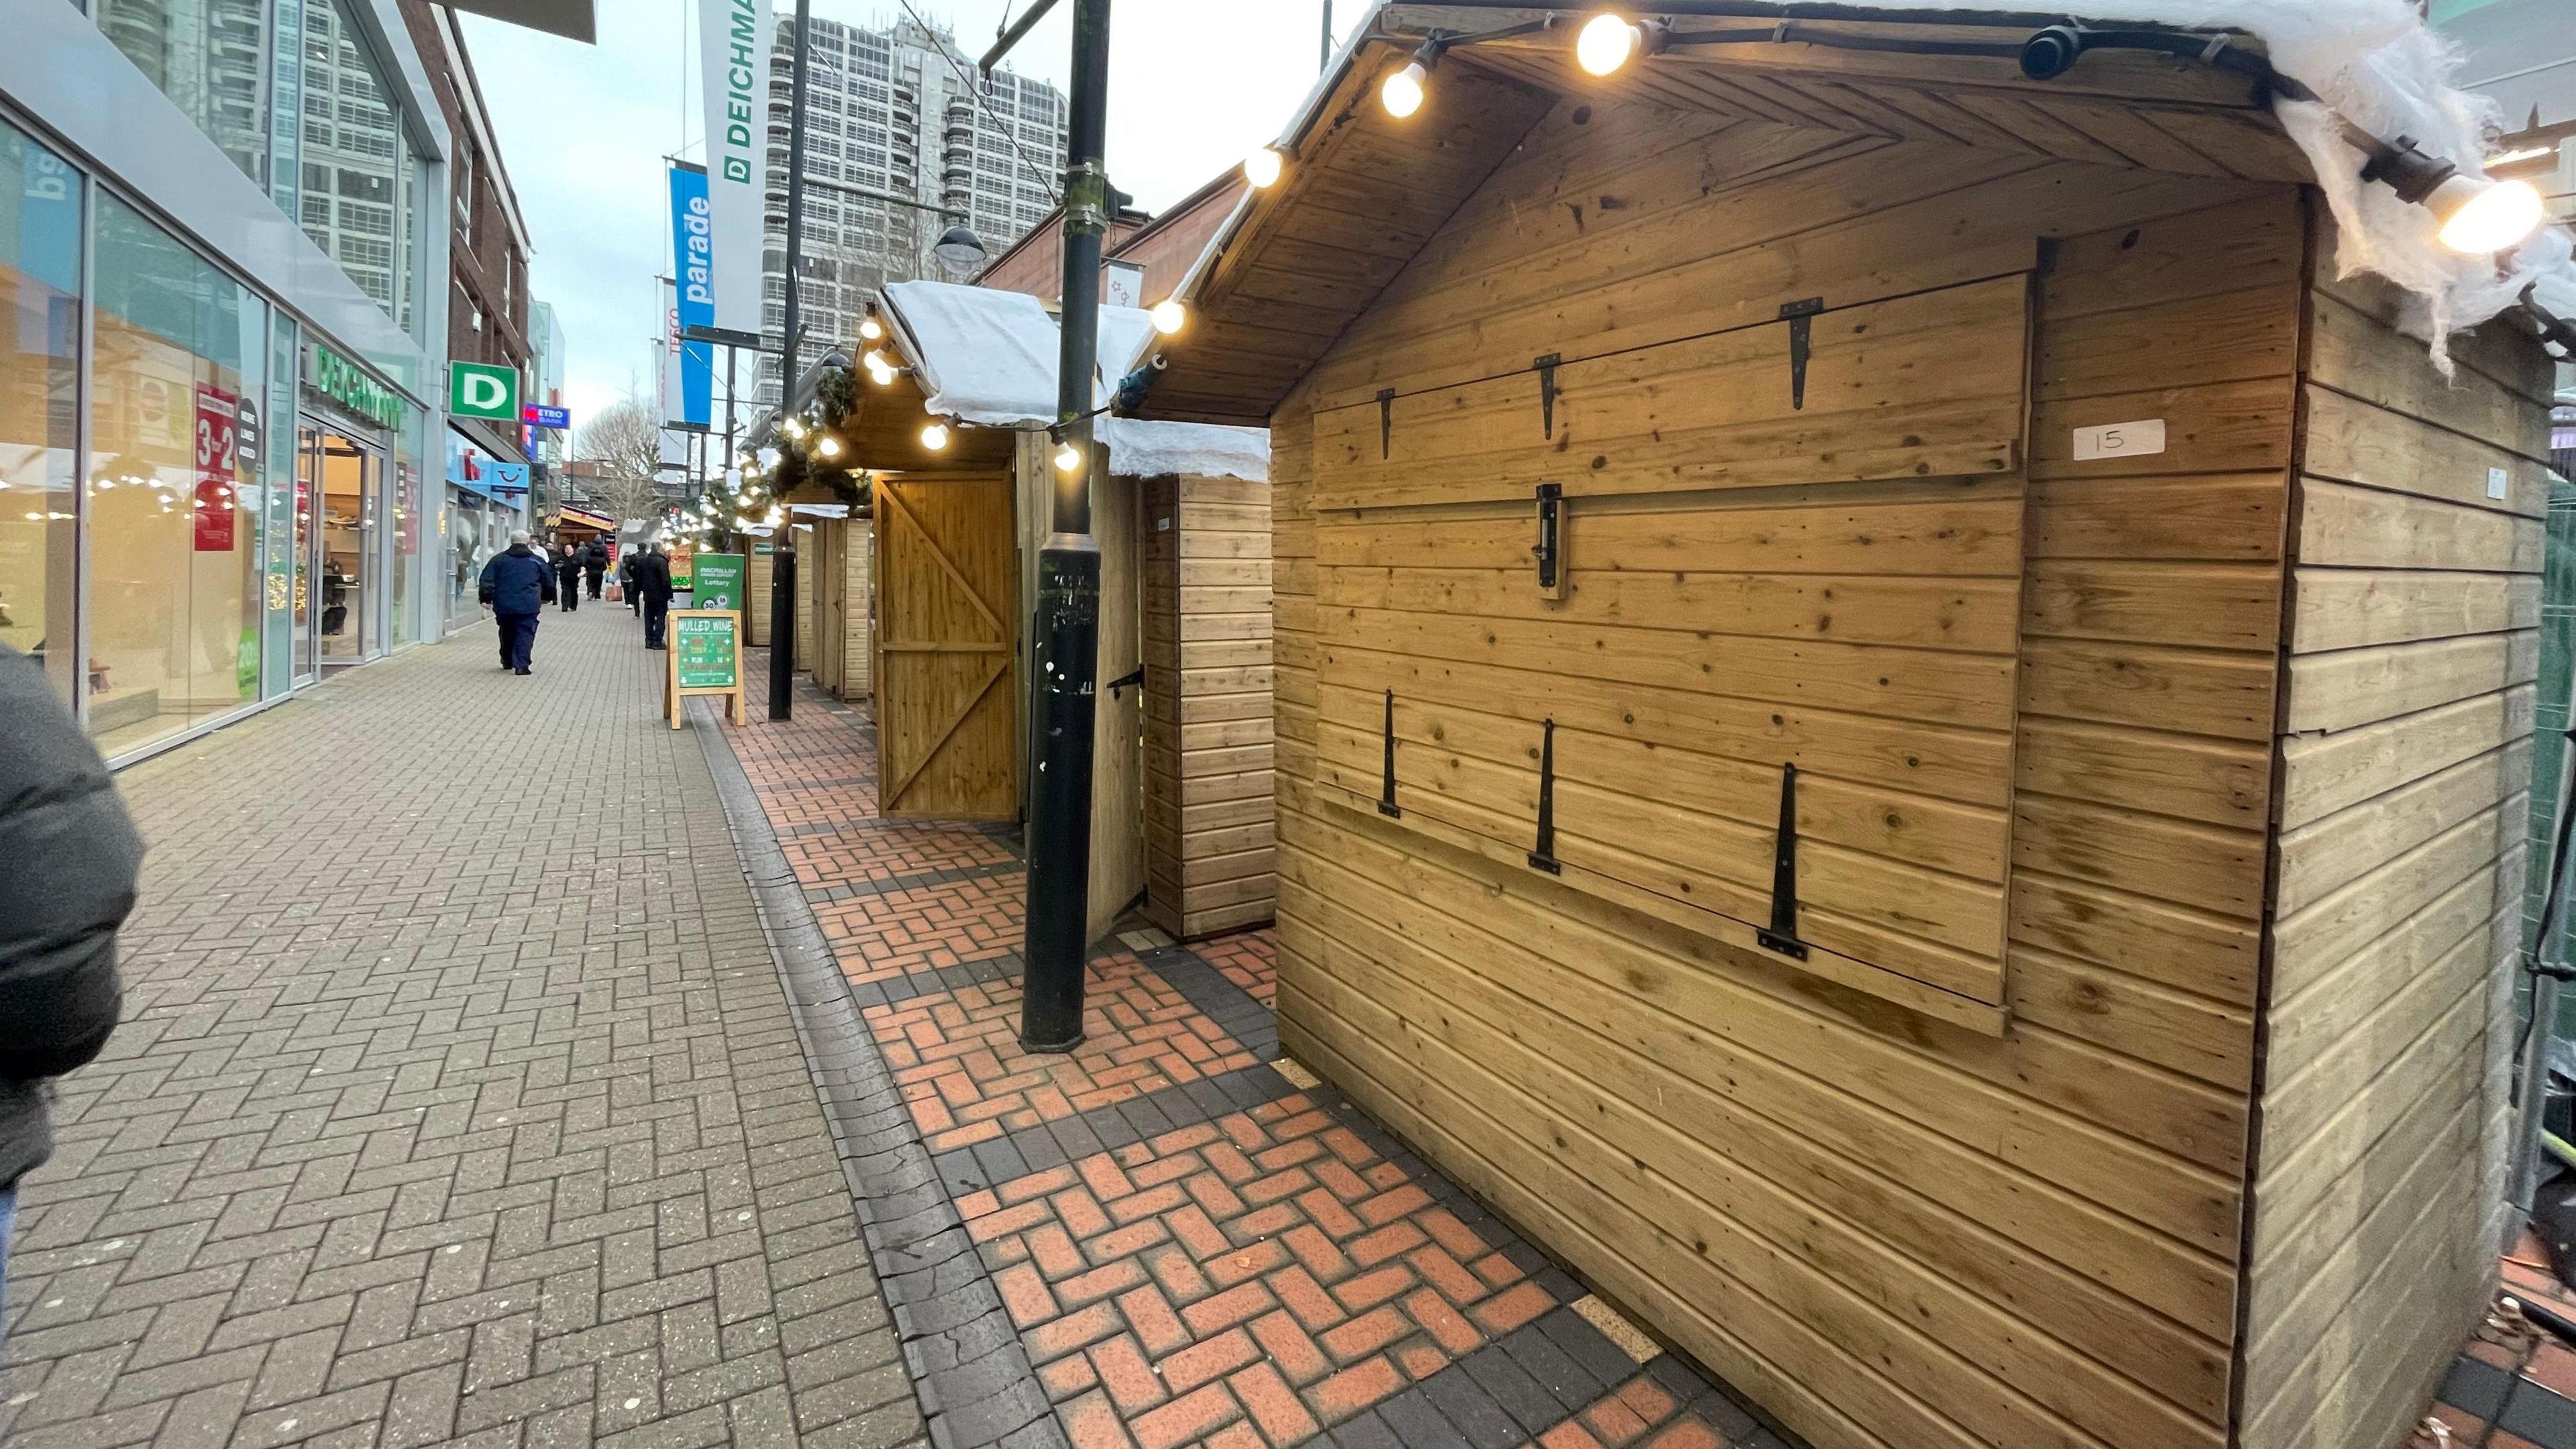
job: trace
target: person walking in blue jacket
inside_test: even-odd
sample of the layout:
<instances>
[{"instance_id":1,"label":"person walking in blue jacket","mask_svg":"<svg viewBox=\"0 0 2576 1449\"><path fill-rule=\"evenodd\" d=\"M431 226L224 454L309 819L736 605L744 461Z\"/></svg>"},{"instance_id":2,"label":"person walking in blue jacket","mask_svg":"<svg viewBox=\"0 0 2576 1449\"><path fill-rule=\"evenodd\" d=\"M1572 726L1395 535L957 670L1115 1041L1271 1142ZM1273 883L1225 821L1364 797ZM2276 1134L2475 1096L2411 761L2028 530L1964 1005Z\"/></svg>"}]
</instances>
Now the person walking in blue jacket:
<instances>
[{"instance_id":1,"label":"person walking in blue jacket","mask_svg":"<svg viewBox=\"0 0 2576 1449\"><path fill-rule=\"evenodd\" d=\"M490 559L480 577L479 599L494 610L502 667L523 676L532 674L531 655L541 607L556 600L554 570L529 547L529 535L524 531L513 531L510 548Z\"/></svg>"}]
</instances>

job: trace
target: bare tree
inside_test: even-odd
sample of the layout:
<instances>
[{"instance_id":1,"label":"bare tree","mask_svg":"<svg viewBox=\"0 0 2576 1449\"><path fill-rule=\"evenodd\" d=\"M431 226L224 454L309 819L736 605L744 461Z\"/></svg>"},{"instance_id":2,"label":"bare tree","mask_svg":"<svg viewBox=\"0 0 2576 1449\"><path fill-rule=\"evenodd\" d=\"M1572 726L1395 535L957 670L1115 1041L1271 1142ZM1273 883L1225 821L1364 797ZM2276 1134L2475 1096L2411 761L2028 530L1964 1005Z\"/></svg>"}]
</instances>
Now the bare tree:
<instances>
[{"instance_id":1,"label":"bare tree","mask_svg":"<svg viewBox=\"0 0 2576 1449\"><path fill-rule=\"evenodd\" d=\"M631 519L657 520L661 513L661 500L658 483L662 431L646 402L631 396L598 414L579 431L576 448L578 458L595 466L597 501L621 523Z\"/></svg>"}]
</instances>

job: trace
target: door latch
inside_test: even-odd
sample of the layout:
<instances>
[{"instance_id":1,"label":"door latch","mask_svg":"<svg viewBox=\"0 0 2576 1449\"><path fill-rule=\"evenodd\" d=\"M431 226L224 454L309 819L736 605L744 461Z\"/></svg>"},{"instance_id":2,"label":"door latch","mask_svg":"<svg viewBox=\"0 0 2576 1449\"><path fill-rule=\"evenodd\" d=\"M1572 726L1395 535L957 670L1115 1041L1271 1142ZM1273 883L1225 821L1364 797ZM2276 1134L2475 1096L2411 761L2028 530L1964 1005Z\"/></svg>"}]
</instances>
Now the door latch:
<instances>
[{"instance_id":1,"label":"door latch","mask_svg":"<svg viewBox=\"0 0 2576 1449\"><path fill-rule=\"evenodd\" d=\"M1542 596L1551 599L1562 599L1565 595L1563 549L1563 527L1565 503L1561 484L1550 482L1536 486L1537 540L1531 551L1535 559L1538 590Z\"/></svg>"}]
</instances>

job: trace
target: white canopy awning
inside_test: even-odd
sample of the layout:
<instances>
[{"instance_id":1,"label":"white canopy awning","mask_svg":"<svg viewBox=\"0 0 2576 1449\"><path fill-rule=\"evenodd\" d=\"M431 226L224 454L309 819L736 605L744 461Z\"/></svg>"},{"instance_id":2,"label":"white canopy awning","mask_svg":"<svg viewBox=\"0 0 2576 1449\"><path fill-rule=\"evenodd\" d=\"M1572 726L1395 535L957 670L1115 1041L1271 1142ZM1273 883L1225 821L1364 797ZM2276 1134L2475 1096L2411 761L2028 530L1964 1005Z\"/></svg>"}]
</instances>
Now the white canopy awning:
<instances>
[{"instance_id":1,"label":"white canopy awning","mask_svg":"<svg viewBox=\"0 0 2576 1449\"><path fill-rule=\"evenodd\" d=\"M1057 367L1062 341L1057 319L1028 294L928 281L891 283L881 292L892 345L917 376L931 414L985 427L1030 431L1052 426L1057 416ZM1095 430L1109 450L1111 471L1130 476L1173 474L1267 480L1267 430L1102 417ZM1154 333L1147 313L1133 308L1101 307L1092 392L1095 406L1106 403L1119 381L1149 354Z\"/></svg>"}]
</instances>

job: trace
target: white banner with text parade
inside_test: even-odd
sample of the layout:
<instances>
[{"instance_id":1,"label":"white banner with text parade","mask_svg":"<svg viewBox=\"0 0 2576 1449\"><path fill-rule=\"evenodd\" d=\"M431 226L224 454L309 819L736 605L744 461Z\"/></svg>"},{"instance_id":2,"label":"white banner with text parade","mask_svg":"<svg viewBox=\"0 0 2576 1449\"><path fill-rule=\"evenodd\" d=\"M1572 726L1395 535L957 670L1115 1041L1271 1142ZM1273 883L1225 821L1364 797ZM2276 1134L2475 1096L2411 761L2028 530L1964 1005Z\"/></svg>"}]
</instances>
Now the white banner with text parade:
<instances>
[{"instance_id":1,"label":"white banner with text parade","mask_svg":"<svg viewBox=\"0 0 2576 1449\"><path fill-rule=\"evenodd\" d=\"M711 214L714 327L724 331L756 336L762 329L763 188L765 171L770 57L777 37L770 0L700 0L708 203Z\"/></svg>"}]
</instances>

